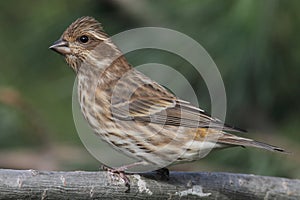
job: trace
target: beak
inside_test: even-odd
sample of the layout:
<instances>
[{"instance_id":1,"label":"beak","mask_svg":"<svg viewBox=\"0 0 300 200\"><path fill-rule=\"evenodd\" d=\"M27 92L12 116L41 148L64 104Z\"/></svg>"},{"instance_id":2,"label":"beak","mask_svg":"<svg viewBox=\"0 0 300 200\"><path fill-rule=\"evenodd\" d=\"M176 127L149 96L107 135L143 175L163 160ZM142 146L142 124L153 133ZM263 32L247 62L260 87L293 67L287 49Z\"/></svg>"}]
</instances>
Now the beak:
<instances>
[{"instance_id":1,"label":"beak","mask_svg":"<svg viewBox=\"0 0 300 200\"><path fill-rule=\"evenodd\" d=\"M49 48L64 56L67 54L70 54L71 52L71 50L70 50L68 42L62 39L57 40L52 46L49 47Z\"/></svg>"}]
</instances>

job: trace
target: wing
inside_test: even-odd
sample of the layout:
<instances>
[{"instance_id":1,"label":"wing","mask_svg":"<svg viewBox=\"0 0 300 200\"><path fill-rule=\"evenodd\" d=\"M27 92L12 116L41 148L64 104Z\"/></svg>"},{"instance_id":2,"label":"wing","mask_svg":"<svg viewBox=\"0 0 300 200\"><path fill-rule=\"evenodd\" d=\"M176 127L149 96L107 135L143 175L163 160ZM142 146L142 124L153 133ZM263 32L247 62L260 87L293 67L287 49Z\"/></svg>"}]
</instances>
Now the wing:
<instances>
[{"instance_id":1,"label":"wing","mask_svg":"<svg viewBox=\"0 0 300 200\"><path fill-rule=\"evenodd\" d=\"M227 125L223 123L219 119L213 118L202 110L190 104L189 102L178 99L172 94L164 88L158 84L154 82L149 83L149 79L148 78L146 84L140 84L138 88L134 91L128 100L120 100L112 105L112 112L114 117L120 120L132 120L141 122L154 123L165 125L180 126L195 128L199 127L208 128L208 127L221 129L227 131L241 132L245 132L244 130ZM142 74L138 73L139 77Z\"/></svg>"}]
</instances>

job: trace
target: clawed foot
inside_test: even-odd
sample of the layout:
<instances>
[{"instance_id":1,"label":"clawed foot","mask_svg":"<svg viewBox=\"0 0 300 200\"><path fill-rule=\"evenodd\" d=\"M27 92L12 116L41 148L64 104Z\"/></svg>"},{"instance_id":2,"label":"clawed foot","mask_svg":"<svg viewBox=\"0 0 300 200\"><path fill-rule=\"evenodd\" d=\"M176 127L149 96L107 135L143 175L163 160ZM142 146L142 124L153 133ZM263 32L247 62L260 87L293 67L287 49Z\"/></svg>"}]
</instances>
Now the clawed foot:
<instances>
[{"instance_id":1,"label":"clawed foot","mask_svg":"<svg viewBox=\"0 0 300 200\"><path fill-rule=\"evenodd\" d=\"M159 180L164 180L168 181L169 179L169 170L166 168L162 168L160 169L159 169L155 171L159 177L161 179Z\"/></svg>"},{"instance_id":2,"label":"clawed foot","mask_svg":"<svg viewBox=\"0 0 300 200\"><path fill-rule=\"evenodd\" d=\"M125 170L129 168L130 167L135 166L141 164L143 164L143 162L139 162L141 163L136 163L129 165L128 165L114 169L107 166L103 165L101 167L103 170L108 172L111 177L110 177L112 180L116 178L114 177L117 176L124 181L125 185L127 188L128 189L124 192L126 193L130 192L130 180L126 175ZM168 181L169 179L169 170L166 168L162 168L155 171L159 177L160 180L163 180Z\"/></svg>"},{"instance_id":3,"label":"clawed foot","mask_svg":"<svg viewBox=\"0 0 300 200\"><path fill-rule=\"evenodd\" d=\"M111 176L115 176L116 175L121 179L124 181L125 185L127 188L128 189L124 192L126 193L130 192L130 180L126 175L123 168L119 168L115 169L108 167L104 165L103 164L101 168L104 169L102 170L109 172Z\"/></svg>"}]
</instances>

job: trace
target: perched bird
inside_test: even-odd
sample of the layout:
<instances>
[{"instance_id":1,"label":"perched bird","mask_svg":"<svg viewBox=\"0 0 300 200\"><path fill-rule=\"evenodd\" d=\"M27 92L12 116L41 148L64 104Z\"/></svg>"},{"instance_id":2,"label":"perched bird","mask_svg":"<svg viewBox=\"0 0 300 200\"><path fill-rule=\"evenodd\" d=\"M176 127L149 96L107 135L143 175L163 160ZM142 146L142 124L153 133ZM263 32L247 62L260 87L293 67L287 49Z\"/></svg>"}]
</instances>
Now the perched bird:
<instances>
[{"instance_id":1,"label":"perched bird","mask_svg":"<svg viewBox=\"0 0 300 200\"><path fill-rule=\"evenodd\" d=\"M83 17L78 19L69 26L62 35L50 48L65 57L66 61L78 76L78 97L82 113L96 134L119 151L137 160L136 164L111 170L119 174L129 186L129 180L123 172L125 170L136 165L152 166L158 169L163 168L171 164L197 160L203 157L212 149L238 146L247 147L255 147L273 151L286 152L282 149L268 144L237 136L227 132L244 132L241 130L224 124L219 120L211 117L202 110L175 96L165 88L133 68L104 31L100 23L92 17Z\"/></svg>"}]
</instances>

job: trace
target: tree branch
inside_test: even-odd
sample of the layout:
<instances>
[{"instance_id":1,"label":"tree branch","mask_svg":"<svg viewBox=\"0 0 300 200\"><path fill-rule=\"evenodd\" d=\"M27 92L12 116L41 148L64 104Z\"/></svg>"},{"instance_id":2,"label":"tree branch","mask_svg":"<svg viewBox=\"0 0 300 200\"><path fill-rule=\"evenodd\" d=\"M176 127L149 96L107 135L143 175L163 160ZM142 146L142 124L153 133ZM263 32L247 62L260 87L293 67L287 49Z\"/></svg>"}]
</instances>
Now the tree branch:
<instances>
[{"instance_id":1,"label":"tree branch","mask_svg":"<svg viewBox=\"0 0 300 200\"><path fill-rule=\"evenodd\" d=\"M99 199L128 199L137 198L142 199L146 198L151 199L184 199L188 197L190 199L202 197L204 199L300 199L300 180L295 180L283 178L259 176L253 175L225 173L217 172L209 173L207 172L195 173L171 172L169 181L160 181L154 173L137 174L129 175L131 182L131 189L130 193L125 193L126 188L119 178L108 176L108 172L86 172L82 171L68 172L37 171L35 170L20 170L0 169L0 199Z\"/></svg>"}]
</instances>

